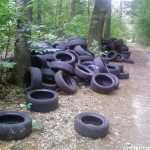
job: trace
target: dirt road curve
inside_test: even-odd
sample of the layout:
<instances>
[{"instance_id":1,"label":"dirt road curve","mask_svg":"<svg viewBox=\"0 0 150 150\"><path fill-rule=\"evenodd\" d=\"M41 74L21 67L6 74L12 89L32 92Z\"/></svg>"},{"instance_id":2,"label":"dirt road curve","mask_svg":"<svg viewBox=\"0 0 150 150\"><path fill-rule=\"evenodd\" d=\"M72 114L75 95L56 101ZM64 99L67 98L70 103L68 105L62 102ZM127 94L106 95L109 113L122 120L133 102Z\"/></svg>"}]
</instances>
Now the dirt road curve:
<instances>
[{"instance_id":1,"label":"dirt road curve","mask_svg":"<svg viewBox=\"0 0 150 150\"><path fill-rule=\"evenodd\" d=\"M150 49L138 48L131 48L132 54L131 58L135 61L135 65L129 64L124 64L125 70L130 73L130 80L120 80L120 88L109 95L103 95L95 93L89 88L78 89L78 92L74 95L68 96L59 94L59 107L56 111L45 114L36 113L27 111L33 118L33 122L34 121L40 120L44 122L44 129L39 131L35 131L28 137L22 140L16 141L6 142L0 141L0 150L123 150L123 147L131 146L142 147L150 146L150 79ZM73 124L74 116L79 113L84 111L88 111L103 114L109 119L110 125L109 134L105 138L94 140L87 138L82 137L74 131ZM8 99L0 101L0 110L20 110L19 105L23 101L21 100L14 103L16 104L6 103Z\"/></svg>"}]
</instances>

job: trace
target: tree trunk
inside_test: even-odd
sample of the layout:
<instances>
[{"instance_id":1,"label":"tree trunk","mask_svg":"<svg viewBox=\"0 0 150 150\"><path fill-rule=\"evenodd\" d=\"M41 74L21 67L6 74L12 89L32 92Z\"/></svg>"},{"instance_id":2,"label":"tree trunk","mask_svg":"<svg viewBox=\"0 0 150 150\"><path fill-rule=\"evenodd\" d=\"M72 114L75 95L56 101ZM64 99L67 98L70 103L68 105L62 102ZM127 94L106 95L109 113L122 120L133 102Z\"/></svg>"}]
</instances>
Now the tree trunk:
<instances>
[{"instance_id":1,"label":"tree trunk","mask_svg":"<svg viewBox=\"0 0 150 150\"><path fill-rule=\"evenodd\" d=\"M97 41L99 45L100 48L101 44L102 36L103 31L104 21L106 13L105 7L106 5L106 1L104 0L95 0L95 3L93 12L91 21L88 35L88 46L91 47L92 45L93 40Z\"/></svg>"},{"instance_id":2,"label":"tree trunk","mask_svg":"<svg viewBox=\"0 0 150 150\"><path fill-rule=\"evenodd\" d=\"M69 19L72 19L74 17L75 13L75 4L76 0L72 0L70 6L70 12Z\"/></svg>"},{"instance_id":3,"label":"tree trunk","mask_svg":"<svg viewBox=\"0 0 150 150\"><path fill-rule=\"evenodd\" d=\"M107 13L105 17L104 30L104 39L106 39L110 37L110 33L111 19L111 0L107 0Z\"/></svg>"},{"instance_id":4,"label":"tree trunk","mask_svg":"<svg viewBox=\"0 0 150 150\"><path fill-rule=\"evenodd\" d=\"M29 49L28 51L28 46L27 41L30 36L31 36L31 32L30 31L26 31L26 30L23 25L28 23L28 21L32 21L32 7L28 7L24 13L22 15L22 10L25 10L26 7L30 5L29 4L30 0L17 0L17 2L19 5L20 6L18 10L17 11L18 14L21 14L21 16L22 17L26 20L24 21L18 19L16 30L16 38L14 54L14 61L16 64L12 72L11 81L13 81L14 84L20 84L22 82L25 71L30 65L31 59L31 55Z\"/></svg>"},{"instance_id":5,"label":"tree trunk","mask_svg":"<svg viewBox=\"0 0 150 150\"><path fill-rule=\"evenodd\" d=\"M39 25L42 21L41 14L41 0L37 0L37 21Z\"/></svg>"},{"instance_id":6,"label":"tree trunk","mask_svg":"<svg viewBox=\"0 0 150 150\"><path fill-rule=\"evenodd\" d=\"M123 6L124 0L120 0L120 16L122 19L123 10Z\"/></svg>"},{"instance_id":7,"label":"tree trunk","mask_svg":"<svg viewBox=\"0 0 150 150\"><path fill-rule=\"evenodd\" d=\"M59 7L58 13L59 11L58 21L58 25L59 31L58 32L58 36L61 37L63 33L63 24L62 20L63 22L62 17L62 0L59 0L59 4L58 7L59 5L58 9Z\"/></svg>"},{"instance_id":8,"label":"tree trunk","mask_svg":"<svg viewBox=\"0 0 150 150\"><path fill-rule=\"evenodd\" d=\"M88 16L90 16L90 0L88 0L88 8L87 6L88 12Z\"/></svg>"}]
</instances>

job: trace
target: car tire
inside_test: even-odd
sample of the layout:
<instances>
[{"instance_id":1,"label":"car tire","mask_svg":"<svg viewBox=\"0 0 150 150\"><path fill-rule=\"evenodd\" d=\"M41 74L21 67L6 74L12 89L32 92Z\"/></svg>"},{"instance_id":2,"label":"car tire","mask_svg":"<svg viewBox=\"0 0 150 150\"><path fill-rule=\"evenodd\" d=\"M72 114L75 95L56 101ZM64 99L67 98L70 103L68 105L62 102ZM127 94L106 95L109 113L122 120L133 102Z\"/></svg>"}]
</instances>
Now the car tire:
<instances>
[{"instance_id":1,"label":"car tire","mask_svg":"<svg viewBox=\"0 0 150 150\"><path fill-rule=\"evenodd\" d=\"M0 140L8 140L6 141L15 140L19 140L24 138L28 136L32 131L32 118L28 115L26 113L11 111L8 111L4 112L0 112Z\"/></svg>"},{"instance_id":2,"label":"car tire","mask_svg":"<svg viewBox=\"0 0 150 150\"><path fill-rule=\"evenodd\" d=\"M23 87L25 91L26 94L29 90L31 90L41 88L42 82L42 74L40 69L38 68L33 67L29 67L26 71L24 75L23 82Z\"/></svg>"},{"instance_id":3,"label":"car tire","mask_svg":"<svg viewBox=\"0 0 150 150\"><path fill-rule=\"evenodd\" d=\"M129 79L129 73L127 72L122 72L120 73L116 76L120 79Z\"/></svg>"},{"instance_id":4,"label":"car tire","mask_svg":"<svg viewBox=\"0 0 150 150\"><path fill-rule=\"evenodd\" d=\"M82 136L92 138L94 139L101 138L107 135L109 127L109 122L107 118L105 116L94 113L88 112L83 112L85 113L81 113L75 116L74 123L74 128L76 132Z\"/></svg>"},{"instance_id":5,"label":"car tire","mask_svg":"<svg viewBox=\"0 0 150 150\"><path fill-rule=\"evenodd\" d=\"M62 70L67 73L72 74L74 73L74 69L71 65L61 61L54 61L49 64L49 68L57 72L57 71Z\"/></svg>"},{"instance_id":6,"label":"car tire","mask_svg":"<svg viewBox=\"0 0 150 150\"><path fill-rule=\"evenodd\" d=\"M38 89L36 90L31 90L31 91L27 93L26 98L26 104L29 105L27 104L32 104L30 110L37 112L41 112L44 113L55 110L58 106L58 96L56 92L51 90L45 89Z\"/></svg>"},{"instance_id":7,"label":"car tire","mask_svg":"<svg viewBox=\"0 0 150 150\"><path fill-rule=\"evenodd\" d=\"M85 66L81 64L76 64L75 67L74 71L76 75L85 80L91 80L91 79L94 74L94 72L86 66Z\"/></svg>"},{"instance_id":8,"label":"car tire","mask_svg":"<svg viewBox=\"0 0 150 150\"><path fill-rule=\"evenodd\" d=\"M59 71L55 74L55 80L60 90L61 90L68 94L72 94L76 92L77 91L77 87L76 82L72 76L71 78L71 76L66 74L62 71L61 70Z\"/></svg>"},{"instance_id":9,"label":"car tire","mask_svg":"<svg viewBox=\"0 0 150 150\"><path fill-rule=\"evenodd\" d=\"M76 57L75 59L75 57L72 53L64 51L59 51L61 52L57 52L53 54L53 57L55 61L61 61L67 63L71 65L74 65Z\"/></svg>"},{"instance_id":10,"label":"car tire","mask_svg":"<svg viewBox=\"0 0 150 150\"><path fill-rule=\"evenodd\" d=\"M111 93L115 88L115 81L113 77L111 75L102 73L97 73L99 74L95 74L92 78L91 82L91 86L92 90L98 93L107 94Z\"/></svg>"},{"instance_id":11,"label":"car tire","mask_svg":"<svg viewBox=\"0 0 150 150\"><path fill-rule=\"evenodd\" d=\"M93 61L94 65L98 67L101 74L102 73L108 73L108 69L106 68L106 64L105 64L103 59L99 56L100 57L95 57Z\"/></svg>"}]
</instances>

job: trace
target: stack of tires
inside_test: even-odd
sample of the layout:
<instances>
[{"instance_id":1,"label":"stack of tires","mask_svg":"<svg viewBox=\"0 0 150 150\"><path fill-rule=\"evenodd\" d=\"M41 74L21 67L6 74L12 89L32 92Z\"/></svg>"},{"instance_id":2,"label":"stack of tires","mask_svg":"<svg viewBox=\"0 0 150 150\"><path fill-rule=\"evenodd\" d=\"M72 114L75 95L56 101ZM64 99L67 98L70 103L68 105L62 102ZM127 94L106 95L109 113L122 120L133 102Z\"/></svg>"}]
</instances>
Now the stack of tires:
<instances>
[{"instance_id":1,"label":"stack of tires","mask_svg":"<svg viewBox=\"0 0 150 150\"><path fill-rule=\"evenodd\" d=\"M124 42L122 39L110 38L106 40L104 40L102 42L102 47L101 49L102 51L108 53L103 55L104 58L110 60L108 61L123 62L132 64L135 62L130 59L131 52L130 52L128 47Z\"/></svg>"},{"instance_id":2,"label":"stack of tires","mask_svg":"<svg viewBox=\"0 0 150 150\"><path fill-rule=\"evenodd\" d=\"M50 96L52 98L57 97L54 103L54 107L47 109L47 111L54 110L57 106L58 101L58 97L56 93L57 90L60 90L68 94L72 94L76 92L78 85L90 85L95 92L107 94L111 92L116 89L119 85L119 79L125 79L129 78L129 74L125 72L122 65L115 65L109 64L109 61L100 56L95 57L93 53L87 49L87 41L83 38L72 38L67 41L69 42L61 41L56 41L52 43L53 51L48 52L43 54L36 54L32 55L32 66L28 68L28 69L25 73L24 78L24 82L25 94L27 94L27 103L33 103L33 99L36 97L40 97L40 99L45 99ZM44 100L38 101L40 108L37 109L32 107L34 111L42 111L46 108L41 108L41 104ZM58 49L56 51L53 49ZM31 92L34 91L34 93ZM44 102L47 103L49 102Z\"/></svg>"}]
</instances>

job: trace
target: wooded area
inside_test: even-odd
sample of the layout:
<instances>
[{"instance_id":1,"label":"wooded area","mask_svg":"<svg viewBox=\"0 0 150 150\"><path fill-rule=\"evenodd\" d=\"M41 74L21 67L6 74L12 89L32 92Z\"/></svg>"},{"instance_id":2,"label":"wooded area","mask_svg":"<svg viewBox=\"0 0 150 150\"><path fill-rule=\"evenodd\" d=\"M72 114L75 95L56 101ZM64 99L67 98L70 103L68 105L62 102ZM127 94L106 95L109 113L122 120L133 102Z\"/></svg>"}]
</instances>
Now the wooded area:
<instances>
[{"instance_id":1,"label":"wooded area","mask_svg":"<svg viewBox=\"0 0 150 150\"><path fill-rule=\"evenodd\" d=\"M150 12L150 0L134 0L130 1L124 0L117 1L115 0L111 2L111 0L67 0L64 1L60 0L55 1L55 0L11 0L1 0L0 5L0 51L1 59L0 63L1 73L1 78L6 71L13 67L12 72L11 81L18 83L22 80L25 69L30 65L30 53L33 49L33 45L35 45L37 41L47 41L51 42L55 40L65 40L71 37L86 37L88 41L88 45L92 48L94 40L98 45L98 50L102 49L101 48L101 44L102 38L106 39L110 37L114 37L130 41L131 42L138 42L141 44L150 45L150 22L149 18ZM10 56L14 56L14 62L6 62Z\"/></svg>"}]
</instances>

